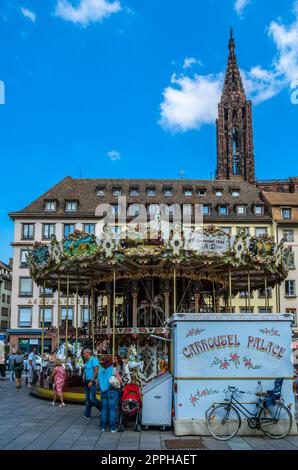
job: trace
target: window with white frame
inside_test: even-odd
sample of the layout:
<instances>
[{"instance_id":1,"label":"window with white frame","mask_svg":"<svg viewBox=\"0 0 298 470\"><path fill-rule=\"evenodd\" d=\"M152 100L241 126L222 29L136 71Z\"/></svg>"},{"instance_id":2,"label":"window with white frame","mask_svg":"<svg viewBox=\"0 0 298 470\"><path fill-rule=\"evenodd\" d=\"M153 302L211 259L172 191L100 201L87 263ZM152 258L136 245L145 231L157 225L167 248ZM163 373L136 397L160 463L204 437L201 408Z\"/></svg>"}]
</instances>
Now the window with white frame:
<instances>
[{"instance_id":1,"label":"window with white frame","mask_svg":"<svg viewBox=\"0 0 298 470\"><path fill-rule=\"evenodd\" d=\"M28 266L28 256L29 252L28 249L21 249L20 254L20 262L21 266L25 267Z\"/></svg>"},{"instance_id":2,"label":"window with white frame","mask_svg":"<svg viewBox=\"0 0 298 470\"><path fill-rule=\"evenodd\" d=\"M173 195L173 191L172 188L164 188L164 195L167 197L171 197Z\"/></svg>"},{"instance_id":3,"label":"window with white frame","mask_svg":"<svg viewBox=\"0 0 298 470\"><path fill-rule=\"evenodd\" d=\"M91 308L88 306L83 306L81 309L81 321L84 326L87 326L91 318Z\"/></svg>"},{"instance_id":4,"label":"window with white frame","mask_svg":"<svg viewBox=\"0 0 298 470\"><path fill-rule=\"evenodd\" d=\"M210 214L210 206L208 204L204 204L202 209L203 211L203 215L205 216Z\"/></svg>"},{"instance_id":5,"label":"window with white frame","mask_svg":"<svg viewBox=\"0 0 298 470\"><path fill-rule=\"evenodd\" d=\"M64 237L66 238L75 231L75 224L64 224Z\"/></svg>"},{"instance_id":6,"label":"window with white frame","mask_svg":"<svg viewBox=\"0 0 298 470\"><path fill-rule=\"evenodd\" d=\"M282 218L285 220L291 220L292 216L292 212L290 208L284 208L281 210L282 216Z\"/></svg>"},{"instance_id":7,"label":"window with white frame","mask_svg":"<svg viewBox=\"0 0 298 470\"><path fill-rule=\"evenodd\" d=\"M244 205L237 205L236 208L236 213L239 215L245 215L246 213L246 206Z\"/></svg>"},{"instance_id":8,"label":"window with white frame","mask_svg":"<svg viewBox=\"0 0 298 470\"><path fill-rule=\"evenodd\" d=\"M30 223L24 223L22 226L22 239L27 240L32 240L34 237L34 224Z\"/></svg>"},{"instance_id":9,"label":"window with white frame","mask_svg":"<svg viewBox=\"0 0 298 470\"><path fill-rule=\"evenodd\" d=\"M131 188L130 189L130 196L135 197L133 196L138 196L139 194L139 188L137 187L133 187Z\"/></svg>"},{"instance_id":10,"label":"window with white frame","mask_svg":"<svg viewBox=\"0 0 298 470\"><path fill-rule=\"evenodd\" d=\"M231 191L232 197L236 198L240 197L240 191L238 190L233 190Z\"/></svg>"},{"instance_id":11,"label":"window with white frame","mask_svg":"<svg viewBox=\"0 0 298 470\"><path fill-rule=\"evenodd\" d=\"M100 196L101 197L105 195L105 188L103 187L97 187L96 192L97 196Z\"/></svg>"},{"instance_id":12,"label":"window with white frame","mask_svg":"<svg viewBox=\"0 0 298 470\"><path fill-rule=\"evenodd\" d=\"M56 208L57 204L55 200L49 200L45 202L45 211L48 212L55 212L56 210Z\"/></svg>"},{"instance_id":13,"label":"window with white frame","mask_svg":"<svg viewBox=\"0 0 298 470\"><path fill-rule=\"evenodd\" d=\"M256 227L255 230L255 236L260 236L267 235L268 231L266 227Z\"/></svg>"},{"instance_id":14,"label":"window with white frame","mask_svg":"<svg viewBox=\"0 0 298 470\"><path fill-rule=\"evenodd\" d=\"M116 196L121 196L122 192L122 188L118 187L114 187L113 190L113 195Z\"/></svg>"},{"instance_id":15,"label":"window with white frame","mask_svg":"<svg viewBox=\"0 0 298 470\"><path fill-rule=\"evenodd\" d=\"M199 188L197 192L197 195L200 197L202 197L206 195L206 188Z\"/></svg>"},{"instance_id":16,"label":"window with white frame","mask_svg":"<svg viewBox=\"0 0 298 470\"><path fill-rule=\"evenodd\" d=\"M263 213L263 206L261 205L255 205L254 207L254 211L255 215L262 215Z\"/></svg>"},{"instance_id":17,"label":"window with white frame","mask_svg":"<svg viewBox=\"0 0 298 470\"><path fill-rule=\"evenodd\" d=\"M285 283L285 296L288 297L295 297L296 295L296 284L295 280L286 280Z\"/></svg>"},{"instance_id":18,"label":"window with white frame","mask_svg":"<svg viewBox=\"0 0 298 470\"><path fill-rule=\"evenodd\" d=\"M43 224L43 239L51 239L52 235L56 234L55 233L55 224L49 223L45 224Z\"/></svg>"},{"instance_id":19,"label":"window with white frame","mask_svg":"<svg viewBox=\"0 0 298 470\"><path fill-rule=\"evenodd\" d=\"M67 307L63 306L62 305L60 313L61 315L61 319L62 321L66 320L67 312L67 310L68 310L68 320L71 321L73 320L73 306L69 306L69 308L67 309Z\"/></svg>"},{"instance_id":20,"label":"window with white frame","mask_svg":"<svg viewBox=\"0 0 298 470\"><path fill-rule=\"evenodd\" d=\"M43 309L43 307L40 307L40 327L42 327L43 321L43 314L44 316L44 327L47 328L51 327L52 326L53 316L53 311L52 307L48 307L48 306Z\"/></svg>"},{"instance_id":21,"label":"window with white frame","mask_svg":"<svg viewBox=\"0 0 298 470\"><path fill-rule=\"evenodd\" d=\"M31 278L29 277L20 277L19 284L19 295L24 297L28 297L32 296L33 292L33 282Z\"/></svg>"},{"instance_id":22,"label":"window with white frame","mask_svg":"<svg viewBox=\"0 0 298 470\"><path fill-rule=\"evenodd\" d=\"M45 287L44 289L43 285L41 288L40 286L40 295L41 297L45 296L48 297L52 297L53 295L53 289L48 287Z\"/></svg>"},{"instance_id":23,"label":"window with white frame","mask_svg":"<svg viewBox=\"0 0 298 470\"><path fill-rule=\"evenodd\" d=\"M286 242L290 242L290 243L294 242L294 230L284 230L283 233L283 237Z\"/></svg>"},{"instance_id":24,"label":"window with white frame","mask_svg":"<svg viewBox=\"0 0 298 470\"><path fill-rule=\"evenodd\" d=\"M87 233L92 235L95 234L95 224L85 223L84 226L84 231Z\"/></svg>"},{"instance_id":25,"label":"window with white frame","mask_svg":"<svg viewBox=\"0 0 298 470\"><path fill-rule=\"evenodd\" d=\"M183 193L185 194L183 195L189 197L192 196L192 189L190 188L184 188Z\"/></svg>"},{"instance_id":26,"label":"window with white frame","mask_svg":"<svg viewBox=\"0 0 298 470\"><path fill-rule=\"evenodd\" d=\"M219 190L215 190L215 193L216 197L222 197L223 195L223 191L218 189Z\"/></svg>"},{"instance_id":27,"label":"window with white frame","mask_svg":"<svg viewBox=\"0 0 298 470\"><path fill-rule=\"evenodd\" d=\"M226 205L219 205L218 210L219 215L226 216L224 215L228 215L228 206Z\"/></svg>"},{"instance_id":28,"label":"window with white frame","mask_svg":"<svg viewBox=\"0 0 298 470\"><path fill-rule=\"evenodd\" d=\"M68 200L70 201L66 201L66 211L69 212L75 212L77 211L78 203L77 201L73 200Z\"/></svg>"},{"instance_id":29,"label":"window with white frame","mask_svg":"<svg viewBox=\"0 0 298 470\"><path fill-rule=\"evenodd\" d=\"M19 317L18 326L21 328L31 327L32 323L32 307L19 307Z\"/></svg>"},{"instance_id":30,"label":"window with white frame","mask_svg":"<svg viewBox=\"0 0 298 470\"><path fill-rule=\"evenodd\" d=\"M150 188L147 188L147 194L149 197L153 197L156 196L156 188L152 188L154 187Z\"/></svg>"}]
</instances>

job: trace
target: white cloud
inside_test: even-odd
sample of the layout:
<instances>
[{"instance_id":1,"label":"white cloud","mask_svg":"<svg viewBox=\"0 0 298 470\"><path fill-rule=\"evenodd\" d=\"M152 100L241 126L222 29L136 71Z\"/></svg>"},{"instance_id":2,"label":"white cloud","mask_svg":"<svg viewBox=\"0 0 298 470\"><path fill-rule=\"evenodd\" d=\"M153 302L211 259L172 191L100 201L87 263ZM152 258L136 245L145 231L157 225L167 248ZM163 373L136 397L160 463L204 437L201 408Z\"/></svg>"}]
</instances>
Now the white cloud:
<instances>
[{"instance_id":1,"label":"white cloud","mask_svg":"<svg viewBox=\"0 0 298 470\"><path fill-rule=\"evenodd\" d=\"M190 68L194 65L197 65L202 66L202 62L197 59L193 57L186 57L184 60L183 69L185 69L185 70Z\"/></svg>"},{"instance_id":2,"label":"white cloud","mask_svg":"<svg viewBox=\"0 0 298 470\"><path fill-rule=\"evenodd\" d=\"M31 20L34 24L36 20L36 14L32 11L28 9L24 8L21 8L21 11L24 17L29 18L27 19Z\"/></svg>"},{"instance_id":3,"label":"white cloud","mask_svg":"<svg viewBox=\"0 0 298 470\"><path fill-rule=\"evenodd\" d=\"M68 21L85 26L93 22L98 22L111 15L120 11L121 10L121 6L119 1L100 0L80 0L74 5L72 0L58 0L57 3L55 12L56 16L60 17Z\"/></svg>"},{"instance_id":4,"label":"white cloud","mask_svg":"<svg viewBox=\"0 0 298 470\"><path fill-rule=\"evenodd\" d=\"M194 79L183 75L179 76L173 75L171 81L171 85L164 90L163 94L164 100L160 107L161 109L160 125L165 129L174 132L183 132L193 129L198 129L201 125L213 123L216 116L217 106L220 96L222 88L222 76L211 75L205 76L195 75Z\"/></svg>"},{"instance_id":5,"label":"white cloud","mask_svg":"<svg viewBox=\"0 0 298 470\"><path fill-rule=\"evenodd\" d=\"M181 75L173 75L169 86L163 90L163 101L160 106L160 117L159 124L166 130L173 132L184 132L189 130L198 129L203 125L213 123L217 115L217 107L222 90L223 82L223 73L207 75L197 75L191 76L187 75L187 66ZM268 28L268 35L274 41L277 51L276 55L270 67L266 69L259 65L253 67L248 71L241 70L242 76L247 95L256 105L272 98L285 89L291 90L297 85L298 79L298 0L295 0L293 9L295 16L294 22L289 25L285 25L280 22L273 21Z\"/></svg>"},{"instance_id":6,"label":"white cloud","mask_svg":"<svg viewBox=\"0 0 298 470\"><path fill-rule=\"evenodd\" d=\"M242 16L246 7L250 4L251 0L236 0L234 7L238 15Z\"/></svg>"},{"instance_id":7,"label":"white cloud","mask_svg":"<svg viewBox=\"0 0 298 470\"><path fill-rule=\"evenodd\" d=\"M120 160L121 156L121 155L118 151L114 150L112 150L107 153L107 154L110 159L110 160L115 161Z\"/></svg>"},{"instance_id":8,"label":"white cloud","mask_svg":"<svg viewBox=\"0 0 298 470\"><path fill-rule=\"evenodd\" d=\"M298 78L298 0L294 2L293 10L295 17L295 21L288 26L274 20L270 25L268 31L269 35L275 43L277 48L277 53L273 64L276 72L282 76L288 84L292 85Z\"/></svg>"}]
</instances>

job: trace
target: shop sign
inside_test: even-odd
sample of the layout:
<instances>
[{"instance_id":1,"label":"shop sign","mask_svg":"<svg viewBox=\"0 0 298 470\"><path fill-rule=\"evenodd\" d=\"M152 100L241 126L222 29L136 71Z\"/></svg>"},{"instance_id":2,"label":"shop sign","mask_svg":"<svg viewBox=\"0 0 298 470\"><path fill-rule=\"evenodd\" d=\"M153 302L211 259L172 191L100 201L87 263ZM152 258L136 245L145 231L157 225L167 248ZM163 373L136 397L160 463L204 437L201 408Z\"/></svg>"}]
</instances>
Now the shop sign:
<instances>
[{"instance_id":1,"label":"shop sign","mask_svg":"<svg viewBox=\"0 0 298 470\"><path fill-rule=\"evenodd\" d=\"M29 342L30 345L38 345L38 339L30 339Z\"/></svg>"}]
</instances>

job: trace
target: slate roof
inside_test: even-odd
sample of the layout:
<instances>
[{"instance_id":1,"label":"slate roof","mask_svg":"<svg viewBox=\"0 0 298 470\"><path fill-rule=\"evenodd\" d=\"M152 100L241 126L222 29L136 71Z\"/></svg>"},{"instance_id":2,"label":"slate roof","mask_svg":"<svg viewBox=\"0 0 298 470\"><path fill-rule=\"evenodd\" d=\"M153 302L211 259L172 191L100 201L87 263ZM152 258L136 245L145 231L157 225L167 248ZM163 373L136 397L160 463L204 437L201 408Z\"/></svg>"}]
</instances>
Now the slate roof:
<instances>
[{"instance_id":1,"label":"slate roof","mask_svg":"<svg viewBox=\"0 0 298 470\"><path fill-rule=\"evenodd\" d=\"M113 195L113 188L121 188L122 196L126 196L127 205L134 204L209 204L211 209L210 215L204 218L208 221L230 221L234 219L238 221L246 221L271 220L266 207L264 216L255 216L253 209L254 204L264 204L261 193L256 186L241 180L222 180L168 179L102 179L98 178L90 179L75 179L68 176L62 180L19 212L9 213L12 219L23 217L40 217L71 218L94 217L96 208L100 203L115 204L119 201L117 196ZM65 211L66 200L78 200L78 207L76 213L69 213ZM45 201L54 200L58 203L56 211L52 213L45 213ZM229 216L219 216L217 209L218 204L229 204ZM247 205L247 215L237 215L235 211L235 205ZM156 188L156 196L148 196L147 188ZM140 193L136 196L130 195L130 188L138 188ZM163 193L165 188L171 188L173 192L169 198ZM105 188L104 196L97 196L97 188ZM185 189L192 189L192 196L187 196L183 193ZM239 190L241 196L237 197L231 196L233 191ZM222 197L217 197L215 191L221 189L223 193ZM206 189L206 195L198 196L198 191Z\"/></svg>"}]
</instances>

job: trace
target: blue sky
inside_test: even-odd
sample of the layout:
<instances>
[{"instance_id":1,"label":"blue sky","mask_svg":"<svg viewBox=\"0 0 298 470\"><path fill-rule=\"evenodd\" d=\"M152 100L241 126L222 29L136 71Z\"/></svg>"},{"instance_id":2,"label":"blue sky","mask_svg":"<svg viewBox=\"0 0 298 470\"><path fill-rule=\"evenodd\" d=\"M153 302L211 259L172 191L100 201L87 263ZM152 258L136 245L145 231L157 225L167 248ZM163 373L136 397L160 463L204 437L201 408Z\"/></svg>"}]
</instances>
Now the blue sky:
<instances>
[{"instance_id":1,"label":"blue sky","mask_svg":"<svg viewBox=\"0 0 298 470\"><path fill-rule=\"evenodd\" d=\"M0 105L0 150L2 169L0 217L1 231L0 258L6 261L11 254L10 243L13 237L13 226L6 213L21 209L66 175L89 177L178 177L180 169L184 171L186 178L208 178L215 169L216 159L214 118L227 58L227 45L230 26L234 26L239 64L242 70L249 96L254 100L254 128L257 178L283 178L298 174L297 141L298 92L298 2L292 0L120 0L0 0L0 79L5 83L5 104Z\"/></svg>"}]
</instances>

